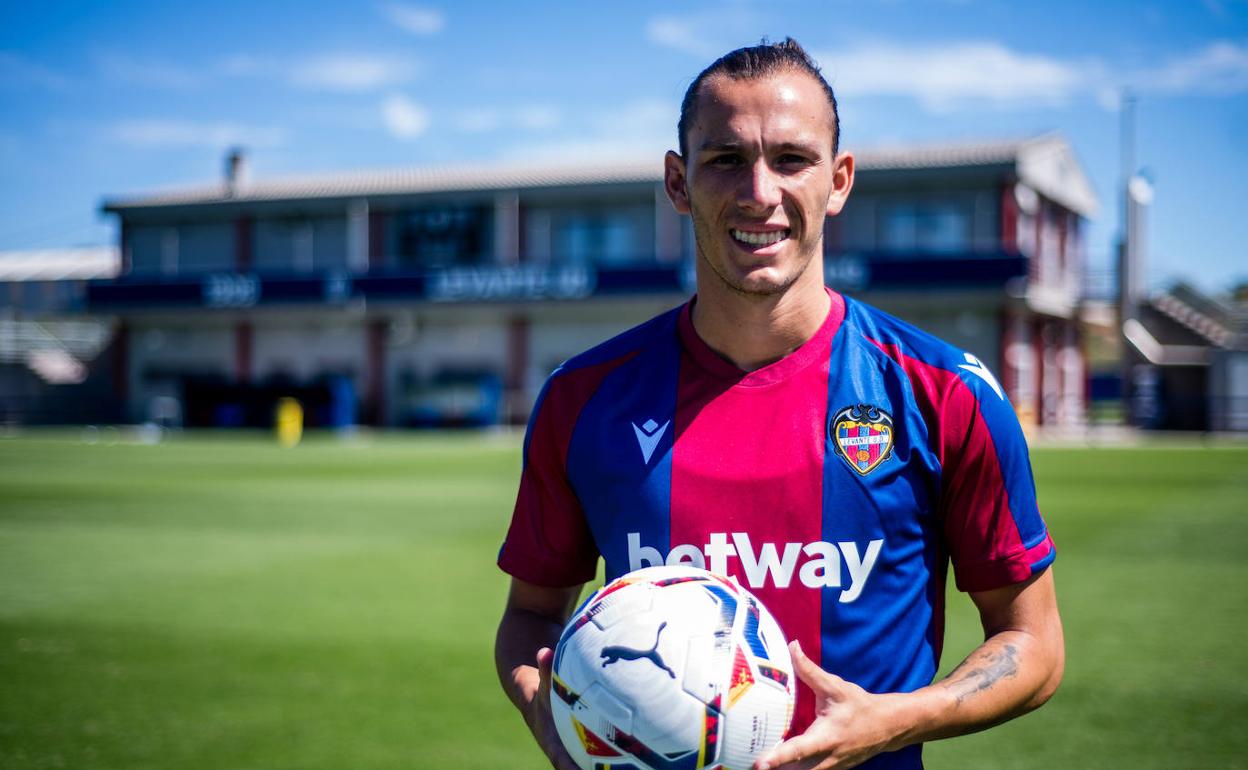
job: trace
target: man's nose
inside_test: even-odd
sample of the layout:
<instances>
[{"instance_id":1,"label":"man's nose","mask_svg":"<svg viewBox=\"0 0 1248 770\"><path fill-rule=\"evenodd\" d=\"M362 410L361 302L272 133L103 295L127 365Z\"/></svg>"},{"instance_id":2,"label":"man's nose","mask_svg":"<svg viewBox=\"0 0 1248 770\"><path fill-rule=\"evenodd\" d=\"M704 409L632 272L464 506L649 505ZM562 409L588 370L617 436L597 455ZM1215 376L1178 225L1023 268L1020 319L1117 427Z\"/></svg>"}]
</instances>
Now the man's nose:
<instances>
[{"instance_id":1,"label":"man's nose","mask_svg":"<svg viewBox=\"0 0 1248 770\"><path fill-rule=\"evenodd\" d=\"M739 204L744 208L759 210L770 209L780 205L781 199L779 180L774 171L764 159L760 158L752 166L748 179L744 180L740 190L739 199Z\"/></svg>"}]
</instances>

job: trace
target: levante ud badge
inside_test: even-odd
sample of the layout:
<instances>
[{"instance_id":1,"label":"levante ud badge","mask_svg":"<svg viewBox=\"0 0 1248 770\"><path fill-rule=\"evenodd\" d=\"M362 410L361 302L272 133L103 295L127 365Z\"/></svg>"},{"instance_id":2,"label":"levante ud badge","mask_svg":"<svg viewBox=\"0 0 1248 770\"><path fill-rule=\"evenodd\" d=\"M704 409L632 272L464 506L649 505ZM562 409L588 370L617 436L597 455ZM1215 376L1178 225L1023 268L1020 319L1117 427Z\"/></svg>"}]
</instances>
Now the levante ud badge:
<instances>
[{"instance_id":1,"label":"levante ud badge","mask_svg":"<svg viewBox=\"0 0 1248 770\"><path fill-rule=\"evenodd\" d=\"M892 417L877 406L865 404L855 404L842 409L829 421L829 432L839 454L861 475L869 474L893 453L895 431Z\"/></svg>"}]
</instances>

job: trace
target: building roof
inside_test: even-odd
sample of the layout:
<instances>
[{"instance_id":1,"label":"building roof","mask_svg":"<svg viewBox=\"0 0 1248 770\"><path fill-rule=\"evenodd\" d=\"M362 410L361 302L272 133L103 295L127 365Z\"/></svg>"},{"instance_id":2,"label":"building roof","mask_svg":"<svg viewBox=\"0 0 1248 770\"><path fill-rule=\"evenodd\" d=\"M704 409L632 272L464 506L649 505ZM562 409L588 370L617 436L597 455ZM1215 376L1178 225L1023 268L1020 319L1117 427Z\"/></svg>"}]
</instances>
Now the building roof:
<instances>
[{"instance_id":1,"label":"building roof","mask_svg":"<svg viewBox=\"0 0 1248 770\"><path fill-rule=\"evenodd\" d=\"M111 246L66 248L0 252L0 282L75 280L103 279L116 277L120 270L119 249Z\"/></svg>"},{"instance_id":2,"label":"building roof","mask_svg":"<svg viewBox=\"0 0 1248 770\"><path fill-rule=\"evenodd\" d=\"M594 165L484 166L385 169L245 182L234 185L224 182L106 199L102 206L103 211L120 212L138 209L257 202L519 189L550 188L598 184L659 183L662 179L662 158L643 161ZM855 151L858 169L871 170L959 168L1014 165L1019 181L1084 216L1094 216L1099 204L1069 144L1057 133L1025 139L989 142L885 147Z\"/></svg>"},{"instance_id":3,"label":"building roof","mask_svg":"<svg viewBox=\"0 0 1248 770\"><path fill-rule=\"evenodd\" d=\"M1014 166L1014 172L1022 184L1084 217L1094 217L1099 210L1099 201L1071 145L1060 134L1051 133L1036 137L1010 140L874 148L855 152L858 168L867 170L964 168L990 166Z\"/></svg>"}]
</instances>

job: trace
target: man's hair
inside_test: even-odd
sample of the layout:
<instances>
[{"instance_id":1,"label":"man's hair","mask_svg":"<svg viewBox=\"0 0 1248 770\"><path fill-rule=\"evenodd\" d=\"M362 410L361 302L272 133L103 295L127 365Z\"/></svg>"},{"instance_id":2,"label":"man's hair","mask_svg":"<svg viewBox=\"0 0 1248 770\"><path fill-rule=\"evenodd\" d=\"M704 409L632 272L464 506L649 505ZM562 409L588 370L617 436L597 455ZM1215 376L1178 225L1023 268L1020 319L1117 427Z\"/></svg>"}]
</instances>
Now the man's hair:
<instances>
[{"instance_id":1,"label":"man's hair","mask_svg":"<svg viewBox=\"0 0 1248 770\"><path fill-rule=\"evenodd\" d=\"M838 151L840 128L836 97L831 87L822 75L818 66L797 41L787 36L781 43L769 43L765 37L758 45L736 49L718 59L701 72L690 85L683 98L678 126L678 137L681 155L688 160L687 136L692 124L696 121L697 99L704 81L713 76L721 75L737 80L755 80L787 70L794 70L808 74L822 87L832 111L832 148L834 156Z\"/></svg>"}]
</instances>

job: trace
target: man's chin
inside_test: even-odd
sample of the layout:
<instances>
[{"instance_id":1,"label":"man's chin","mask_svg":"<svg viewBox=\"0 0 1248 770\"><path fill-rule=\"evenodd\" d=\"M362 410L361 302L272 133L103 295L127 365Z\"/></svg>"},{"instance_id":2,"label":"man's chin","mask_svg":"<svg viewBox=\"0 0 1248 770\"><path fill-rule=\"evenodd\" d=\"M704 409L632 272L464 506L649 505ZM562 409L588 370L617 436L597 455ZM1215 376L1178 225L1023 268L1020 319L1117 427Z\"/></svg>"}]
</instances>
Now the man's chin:
<instances>
[{"instance_id":1,"label":"man's chin","mask_svg":"<svg viewBox=\"0 0 1248 770\"><path fill-rule=\"evenodd\" d=\"M796 281L796 276L781 276L763 273L740 276L735 276L732 280L726 281L731 289L740 294L762 298L780 295L787 291Z\"/></svg>"}]
</instances>

